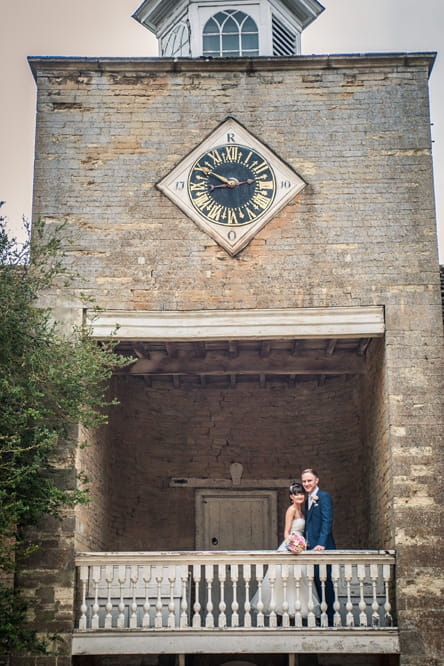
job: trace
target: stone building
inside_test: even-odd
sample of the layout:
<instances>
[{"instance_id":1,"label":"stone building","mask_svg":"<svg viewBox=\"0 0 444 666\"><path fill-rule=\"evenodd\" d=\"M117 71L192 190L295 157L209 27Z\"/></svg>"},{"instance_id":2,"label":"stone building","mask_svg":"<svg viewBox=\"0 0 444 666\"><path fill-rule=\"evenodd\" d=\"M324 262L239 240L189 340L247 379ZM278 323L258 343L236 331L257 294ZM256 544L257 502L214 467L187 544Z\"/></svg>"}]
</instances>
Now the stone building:
<instances>
[{"instance_id":1,"label":"stone building","mask_svg":"<svg viewBox=\"0 0 444 666\"><path fill-rule=\"evenodd\" d=\"M67 482L75 485L79 470L91 479L92 502L60 525L49 524L43 529L44 549L34 558L28 579L45 614L36 613L36 626L61 632L67 644L66 655L50 658L44 664L112 665L291 664L437 666L442 659L442 496L440 450L442 427L442 319L433 194L428 84L434 53L300 56L300 33L324 8L315 0L145 0L134 16L160 38L160 58L29 58L38 89L34 211L51 225L66 220L66 262L78 272L77 296L58 291L49 297L59 316L67 321L88 320L98 341L109 338L117 323L120 352L137 359L113 377L109 390L119 401L102 430L79 434L89 447L69 446L63 453ZM289 558L273 551L282 538L289 483L308 465L318 468L322 487L334 497L337 550ZM250 607L265 571L295 586L303 570L311 580L317 563L322 581L329 563L335 590L335 626L327 627L324 615L292 618ZM102 309L97 316L83 308L80 291L91 295Z\"/></svg>"}]
</instances>

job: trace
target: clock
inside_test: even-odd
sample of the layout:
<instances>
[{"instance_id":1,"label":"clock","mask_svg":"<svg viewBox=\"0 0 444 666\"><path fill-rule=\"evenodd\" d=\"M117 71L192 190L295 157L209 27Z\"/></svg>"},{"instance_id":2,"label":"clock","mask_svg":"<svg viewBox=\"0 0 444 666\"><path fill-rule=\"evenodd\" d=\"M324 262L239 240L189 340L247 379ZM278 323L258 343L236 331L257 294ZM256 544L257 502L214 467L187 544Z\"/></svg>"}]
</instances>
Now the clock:
<instances>
[{"instance_id":1,"label":"clock","mask_svg":"<svg viewBox=\"0 0 444 666\"><path fill-rule=\"evenodd\" d=\"M251 147L234 143L226 143L203 153L192 166L189 172L187 181L188 195L191 203L197 212L210 223L229 227L233 229L240 226L249 225L265 213L271 207L276 195L276 178L273 168L266 158Z\"/></svg>"},{"instance_id":2,"label":"clock","mask_svg":"<svg viewBox=\"0 0 444 666\"><path fill-rule=\"evenodd\" d=\"M232 257L245 247L264 225L272 219L307 184L300 176L265 144L234 119L230 116L156 185L164 194L228 252Z\"/></svg>"}]
</instances>

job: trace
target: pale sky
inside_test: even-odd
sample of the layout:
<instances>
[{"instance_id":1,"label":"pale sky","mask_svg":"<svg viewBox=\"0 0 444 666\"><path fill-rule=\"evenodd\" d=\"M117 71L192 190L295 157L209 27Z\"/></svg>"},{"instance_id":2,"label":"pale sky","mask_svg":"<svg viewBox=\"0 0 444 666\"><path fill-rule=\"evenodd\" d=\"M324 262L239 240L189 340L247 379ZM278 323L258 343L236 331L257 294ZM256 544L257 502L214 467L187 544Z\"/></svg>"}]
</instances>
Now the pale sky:
<instances>
[{"instance_id":1,"label":"pale sky","mask_svg":"<svg viewBox=\"0 0 444 666\"><path fill-rule=\"evenodd\" d=\"M0 0L0 200L7 201L1 210L15 229L19 228L22 217L31 218L35 114L35 84L26 60L27 56L52 56L137 57L158 55L155 37L130 17L143 0ZM435 180L441 263L444 263L444 80L444 0L320 0L327 10L302 34L302 52L306 54L439 51L430 82L432 127Z\"/></svg>"}]
</instances>

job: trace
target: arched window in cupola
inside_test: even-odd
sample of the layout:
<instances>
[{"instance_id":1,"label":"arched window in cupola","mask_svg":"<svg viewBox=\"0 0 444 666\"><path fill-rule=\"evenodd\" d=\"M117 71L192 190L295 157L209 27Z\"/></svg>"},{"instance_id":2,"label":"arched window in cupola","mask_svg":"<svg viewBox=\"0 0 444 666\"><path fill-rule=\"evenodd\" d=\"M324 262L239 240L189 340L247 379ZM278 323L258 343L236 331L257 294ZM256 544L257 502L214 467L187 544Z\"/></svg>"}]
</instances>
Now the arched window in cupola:
<instances>
[{"instance_id":1,"label":"arched window in cupola","mask_svg":"<svg viewBox=\"0 0 444 666\"><path fill-rule=\"evenodd\" d=\"M173 30L166 35L161 41L161 52L163 56L176 57L185 57L190 56L190 44L188 23L186 21L182 21L176 25Z\"/></svg>"},{"instance_id":2,"label":"arched window in cupola","mask_svg":"<svg viewBox=\"0 0 444 666\"><path fill-rule=\"evenodd\" d=\"M246 56L255 56L259 55L259 38L257 25L253 19L242 11L229 9L218 12L206 22L203 32L203 55L215 57Z\"/></svg>"}]
</instances>

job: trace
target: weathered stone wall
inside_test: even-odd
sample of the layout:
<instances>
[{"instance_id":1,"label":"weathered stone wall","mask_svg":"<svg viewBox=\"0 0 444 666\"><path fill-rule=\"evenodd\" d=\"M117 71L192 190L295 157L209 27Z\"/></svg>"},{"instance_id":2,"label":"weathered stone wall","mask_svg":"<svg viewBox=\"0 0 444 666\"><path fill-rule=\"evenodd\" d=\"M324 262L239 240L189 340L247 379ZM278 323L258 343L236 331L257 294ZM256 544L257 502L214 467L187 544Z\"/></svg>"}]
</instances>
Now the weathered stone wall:
<instances>
[{"instance_id":1,"label":"weathered stone wall","mask_svg":"<svg viewBox=\"0 0 444 666\"><path fill-rule=\"evenodd\" d=\"M87 488L90 501L86 504L79 505L76 510L75 548L78 552L91 551L103 551L111 549L106 543L104 535L107 531L111 517L109 507L110 490L113 486L112 477L112 462L110 461L106 444L107 428L102 426L100 429L87 431L83 430L80 435L81 445L78 449L76 466L78 471L82 473L84 480L83 488Z\"/></svg>"},{"instance_id":2,"label":"weathered stone wall","mask_svg":"<svg viewBox=\"0 0 444 666\"><path fill-rule=\"evenodd\" d=\"M367 405L365 456L382 469L372 472L368 488L382 497L369 500L375 511L370 532L380 545L398 549L397 592L404 665L423 666L440 663L442 567L441 523L443 502L439 451L442 429L441 373L442 322L433 202L427 82L430 57L386 56L274 59L174 63L162 60L33 60L39 88L34 213L54 222L66 220L67 260L86 278L85 286L103 308L173 310L385 305L387 328L384 355L370 360L369 387L383 387L384 396L368 396L375 413ZM228 115L232 115L286 160L309 184L245 249L233 260L155 188L156 182Z\"/></svg>"},{"instance_id":3,"label":"weathered stone wall","mask_svg":"<svg viewBox=\"0 0 444 666\"><path fill-rule=\"evenodd\" d=\"M350 474L350 470L362 470L358 381L351 379L332 379L320 388L315 381L301 383L291 387L277 383L263 387L238 384L235 389L199 388L176 389L165 383L146 388L142 377L120 382L117 395L121 405L112 410L108 440L91 447L85 464L89 463L95 451L100 460L106 459L105 469L115 470L113 476L108 475L108 517L103 523L105 550L170 550L172 542L176 550L195 549L194 488L169 487L171 478L187 478L230 479L230 463L237 462L243 465L243 479L299 478L301 470L310 465L316 465L322 478L322 487L333 495L337 507L335 533L339 548L367 547L367 537L359 531L368 521L368 506L360 488L360 474ZM288 488L279 488L279 539L283 534L283 517L288 504ZM93 536L98 526L94 503L81 511L90 516L89 526Z\"/></svg>"},{"instance_id":4,"label":"weathered stone wall","mask_svg":"<svg viewBox=\"0 0 444 666\"><path fill-rule=\"evenodd\" d=\"M26 569L22 570L16 584L30 600L28 612L28 627L39 634L46 642L49 656L11 655L8 664L19 666L68 666L71 662L71 640L73 627L75 590L75 510L69 507L60 518L48 517L44 519L28 533L32 543L39 546L26 561ZM62 488L73 491L77 486L77 477L75 463L78 435L77 429L72 429L69 440L60 442L53 462L57 471L55 481Z\"/></svg>"},{"instance_id":5,"label":"weathered stone wall","mask_svg":"<svg viewBox=\"0 0 444 666\"><path fill-rule=\"evenodd\" d=\"M431 170L427 96L427 60L418 60L410 67L399 60L371 64L358 59L335 63L305 59L291 69L264 71L229 71L216 65L194 66L194 71L174 73L172 66L161 67L155 62L96 65L65 61L51 71L48 63L39 80L39 108L34 213L68 222L67 239L75 243L69 249L72 262L88 279L88 286L102 307L148 309L254 308L399 303L401 291L426 288L425 303L428 308L427 284L435 285L431 300L436 305L437 274ZM309 186L268 225L239 257L233 260L155 188L155 183L230 113L292 165Z\"/></svg>"},{"instance_id":6,"label":"weathered stone wall","mask_svg":"<svg viewBox=\"0 0 444 666\"><path fill-rule=\"evenodd\" d=\"M385 340L374 340L367 354L367 374L361 383L362 419L364 449L363 453L365 474L362 483L367 490L367 494L369 506L368 515L368 548L380 548L382 543L387 548L394 548L394 532L392 522L387 517L391 516L392 488L391 459L389 441L389 409L391 397L387 395L384 358L385 348Z\"/></svg>"}]
</instances>

